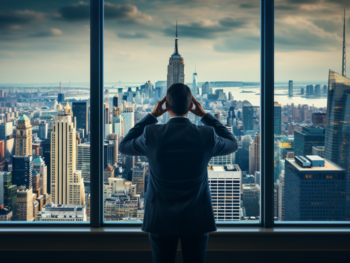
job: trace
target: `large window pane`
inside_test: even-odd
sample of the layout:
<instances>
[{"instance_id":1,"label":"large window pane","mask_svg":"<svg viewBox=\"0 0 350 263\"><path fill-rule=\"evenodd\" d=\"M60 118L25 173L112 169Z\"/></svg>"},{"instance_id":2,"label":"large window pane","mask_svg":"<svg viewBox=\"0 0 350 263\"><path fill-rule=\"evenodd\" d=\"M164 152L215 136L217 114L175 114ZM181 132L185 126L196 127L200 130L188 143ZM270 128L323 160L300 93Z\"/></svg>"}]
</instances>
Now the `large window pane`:
<instances>
[{"instance_id":1,"label":"large window pane","mask_svg":"<svg viewBox=\"0 0 350 263\"><path fill-rule=\"evenodd\" d=\"M138 1L109 1L105 3L105 103L104 110L105 114L104 207L104 221L142 221L144 212L144 197L151 172L146 156L126 156L118 152L118 144L133 126L152 110L156 102L165 95L168 87L175 82L187 83L193 94L203 105L205 109L217 118L233 132L239 141L238 153L212 158L208 166L209 182L216 220L220 222L258 222L260 214L260 96L260 49L259 1L244 2L240 1L203 1L192 2L164 1L142 3ZM202 125L199 118L190 113L188 118L195 124ZM169 119L169 114L158 118L160 124L165 124ZM175 32L176 20L178 25L178 38ZM174 64L179 70L173 71Z\"/></svg>"},{"instance_id":2,"label":"large window pane","mask_svg":"<svg viewBox=\"0 0 350 263\"><path fill-rule=\"evenodd\" d=\"M350 21L344 11L344 7L349 7L349 3L344 1L316 1L294 2L281 0L275 2L275 44L276 48L275 61L275 110L274 114L275 152L275 222L292 221L346 221L350 219L349 192L349 175L350 159L349 136L350 132L349 119L349 102L350 80L345 73L346 62L343 55L345 51L345 38L349 31Z\"/></svg>"},{"instance_id":3,"label":"large window pane","mask_svg":"<svg viewBox=\"0 0 350 263\"><path fill-rule=\"evenodd\" d=\"M90 188L89 157L79 147L89 141L89 10L89 3L68 0L62 1L0 1L0 55L1 59L0 70L0 173L0 221L76 222L89 221L88 205Z\"/></svg>"}]
</instances>

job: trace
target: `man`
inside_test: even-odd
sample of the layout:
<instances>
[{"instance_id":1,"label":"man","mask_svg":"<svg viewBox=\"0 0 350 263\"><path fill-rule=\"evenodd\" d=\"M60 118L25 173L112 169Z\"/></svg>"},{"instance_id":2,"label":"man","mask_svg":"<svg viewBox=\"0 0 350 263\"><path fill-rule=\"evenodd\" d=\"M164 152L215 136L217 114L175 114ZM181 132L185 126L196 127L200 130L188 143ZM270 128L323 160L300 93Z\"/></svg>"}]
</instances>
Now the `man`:
<instances>
[{"instance_id":1,"label":"man","mask_svg":"<svg viewBox=\"0 0 350 263\"><path fill-rule=\"evenodd\" d=\"M205 112L201 105L192 95L189 87L179 82L170 86L165 97L157 103L152 113L146 116L132 128L119 145L119 150L122 154L147 156L150 172L147 192L145 194L145 209L142 230L148 232L152 248L152 254L154 262L162 262L166 263L175 262L178 241L180 237L184 262L204 262L209 232L216 231L216 227L214 218L208 181L207 166L212 156L227 155L237 150L237 139L221 123L210 114ZM171 119L165 124L156 126L157 118L167 111L169 112ZM191 123L187 116L189 111L199 117L204 126L198 126ZM166 102L166 109L161 107Z\"/></svg>"}]
</instances>

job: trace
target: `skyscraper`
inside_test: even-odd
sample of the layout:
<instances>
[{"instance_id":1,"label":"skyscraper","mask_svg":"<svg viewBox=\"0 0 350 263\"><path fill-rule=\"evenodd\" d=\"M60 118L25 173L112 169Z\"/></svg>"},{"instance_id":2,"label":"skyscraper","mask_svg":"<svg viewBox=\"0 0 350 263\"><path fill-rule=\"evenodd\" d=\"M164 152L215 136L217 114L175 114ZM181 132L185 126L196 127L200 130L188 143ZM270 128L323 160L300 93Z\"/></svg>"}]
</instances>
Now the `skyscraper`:
<instances>
[{"instance_id":1,"label":"skyscraper","mask_svg":"<svg viewBox=\"0 0 350 263\"><path fill-rule=\"evenodd\" d=\"M47 125L46 121L41 121L41 123L39 125L39 132L38 137L42 140L43 140L47 139L48 135L48 123Z\"/></svg>"},{"instance_id":2,"label":"skyscraper","mask_svg":"<svg viewBox=\"0 0 350 263\"><path fill-rule=\"evenodd\" d=\"M172 84L177 83L185 83L185 77L184 68L185 66L183 57L179 54L178 45L178 44L177 23L176 25L176 29L175 48L174 53L170 56L169 63L167 73L167 88L169 88Z\"/></svg>"},{"instance_id":3,"label":"skyscraper","mask_svg":"<svg viewBox=\"0 0 350 263\"><path fill-rule=\"evenodd\" d=\"M124 128L123 132L125 136L129 131L130 129L134 127L134 111L133 107L127 107L125 106L123 111L122 112L123 124Z\"/></svg>"},{"instance_id":4,"label":"skyscraper","mask_svg":"<svg viewBox=\"0 0 350 263\"><path fill-rule=\"evenodd\" d=\"M38 157L39 158L34 159L33 164L33 171L34 171L39 175L41 179L39 180L42 182L41 189L41 194L47 194L47 183L48 185L47 176L47 167L45 163L42 158Z\"/></svg>"},{"instance_id":5,"label":"skyscraper","mask_svg":"<svg viewBox=\"0 0 350 263\"><path fill-rule=\"evenodd\" d=\"M106 97L104 105L104 112L105 124L109 124L110 123L109 108L109 92L110 91L106 90Z\"/></svg>"},{"instance_id":6,"label":"skyscraper","mask_svg":"<svg viewBox=\"0 0 350 263\"><path fill-rule=\"evenodd\" d=\"M89 132L88 130L89 124L88 125L89 120L88 115L88 103L86 102L81 102L77 101L72 103L72 107L73 117L76 117L77 126L77 130L82 129L84 130L85 137L87 137Z\"/></svg>"},{"instance_id":7,"label":"skyscraper","mask_svg":"<svg viewBox=\"0 0 350 263\"><path fill-rule=\"evenodd\" d=\"M132 184L135 184L136 186L136 194L139 194L141 198L144 198L145 190L145 183L146 167L146 163L143 163L140 162L136 163L135 167L132 168Z\"/></svg>"},{"instance_id":8,"label":"skyscraper","mask_svg":"<svg viewBox=\"0 0 350 263\"><path fill-rule=\"evenodd\" d=\"M77 162L76 167L77 165L77 170L80 170L82 174L82 178L84 179L85 190L86 192L90 192L90 145L89 141L85 143L79 144L77 148Z\"/></svg>"},{"instance_id":9,"label":"skyscraper","mask_svg":"<svg viewBox=\"0 0 350 263\"><path fill-rule=\"evenodd\" d=\"M205 82L202 86L202 95L209 94L211 94L210 84L209 82Z\"/></svg>"},{"instance_id":10,"label":"skyscraper","mask_svg":"<svg viewBox=\"0 0 350 263\"><path fill-rule=\"evenodd\" d=\"M325 130L323 127L313 126L305 126L307 127L302 127L302 130L295 130L294 133L294 156L302 155L303 156L312 154L312 147L315 146L324 146L325 138Z\"/></svg>"},{"instance_id":11,"label":"skyscraper","mask_svg":"<svg viewBox=\"0 0 350 263\"><path fill-rule=\"evenodd\" d=\"M6 123L1 123L0 126L0 139L2 140L6 139L6 137L13 134L13 123L11 122L4 122Z\"/></svg>"},{"instance_id":12,"label":"skyscraper","mask_svg":"<svg viewBox=\"0 0 350 263\"><path fill-rule=\"evenodd\" d=\"M244 100L242 104L243 116L243 131L245 132L249 130L254 130L254 123L253 119L254 115L254 112L252 104L248 101Z\"/></svg>"},{"instance_id":13,"label":"skyscraper","mask_svg":"<svg viewBox=\"0 0 350 263\"><path fill-rule=\"evenodd\" d=\"M193 80L191 92L194 96L195 95L197 94L198 80L196 69L194 74L193 72Z\"/></svg>"},{"instance_id":14,"label":"skyscraper","mask_svg":"<svg viewBox=\"0 0 350 263\"><path fill-rule=\"evenodd\" d=\"M289 82L288 90L289 94L288 92L289 96L289 97L293 97L293 82L291 79Z\"/></svg>"},{"instance_id":15,"label":"skyscraper","mask_svg":"<svg viewBox=\"0 0 350 263\"><path fill-rule=\"evenodd\" d=\"M282 110L281 105L276 102L275 101L274 108L274 134L276 135L280 135L282 131L281 127L282 123Z\"/></svg>"},{"instance_id":16,"label":"skyscraper","mask_svg":"<svg viewBox=\"0 0 350 263\"><path fill-rule=\"evenodd\" d=\"M51 187L52 201L56 204L69 204L80 205L84 204L84 187L83 180L81 177L81 172L76 172L76 124L72 122L72 112L68 102L65 108L59 107L58 116L55 117L55 122L51 134Z\"/></svg>"},{"instance_id":17,"label":"skyscraper","mask_svg":"<svg viewBox=\"0 0 350 263\"><path fill-rule=\"evenodd\" d=\"M350 132L349 134L350 126L350 79L343 76L331 70L330 69L329 74L328 96L327 103L326 131L325 138L325 150L324 154L325 158L338 165L342 168L346 170L346 181L347 187L346 191L347 195L346 220L350 220L350 178L349 174L350 170L349 168L350 162L349 158L350 154Z\"/></svg>"},{"instance_id":18,"label":"skyscraper","mask_svg":"<svg viewBox=\"0 0 350 263\"><path fill-rule=\"evenodd\" d=\"M16 140L15 155L16 157L20 157L31 156L32 154L32 126L30 122L30 119L25 115L23 115L19 120L16 129Z\"/></svg>"}]
</instances>

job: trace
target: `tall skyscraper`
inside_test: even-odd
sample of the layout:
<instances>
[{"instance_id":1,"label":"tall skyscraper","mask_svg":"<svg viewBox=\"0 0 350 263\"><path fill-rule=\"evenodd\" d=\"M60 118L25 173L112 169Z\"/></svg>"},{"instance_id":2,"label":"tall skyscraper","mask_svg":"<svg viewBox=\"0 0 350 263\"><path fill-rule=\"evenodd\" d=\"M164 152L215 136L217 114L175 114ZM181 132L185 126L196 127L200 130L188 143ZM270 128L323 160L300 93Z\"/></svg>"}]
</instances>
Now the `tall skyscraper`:
<instances>
[{"instance_id":1,"label":"tall skyscraper","mask_svg":"<svg viewBox=\"0 0 350 263\"><path fill-rule=\"evenodd\" d=\"M34 171L40 176L42 184L41 187L41 194L47 194L47 183L48 185L47 176L47 167L45 163L42 158L38 157L39 158L34 159L33 164L33 171Z\"/></svg>"},{"instance_id":2,"label":"tall skyscraper","mask_svg":"<svg viewBox=\"0 0 350 263\"><path fill-rule=\"evenodd\" d=\"M280 135L282 131L281 126L282 128L282 109L281 105L276 102L275 101L274 108L274 134L276 135Z\"/></svg>"},{"instance_id":3,"label":"tall skyscraper","mask_svg":"<svg viewBox=\"0 0 350 263\"><path fill-rule=\"evenodd\" d=\"M346 187L345 182L346 181L345 170L328 160L317 156L305 156L311 161L311 168L302 167L295 159L285 159L284 198L284 221L331 221L333 220L342 221L345 219L345 208L346 198L345 191Z\"/></svg>"},{"instance_id":4,"label":"tall skyscraper","mask_svg":"<svg viewBox=\"0 0 350 263\"><path fill-rule=\"evenodd\" d=\"M211 194L214 216L216 221L236 221L240 220L240 212L241 190L242 184L241 180L242 176L242 172L237 165L229 165L227 166L208 166L208 181Z\"/></svg>"},{"instance_id":5,"label":"tall skyscraper","mask_svg":"<svg viewBox=\"0 0 350 263\"><path fill-rule=\"evenodd\" d=\"M209 82L205 82L202 86L202 95L209 94L211 94L210 84Z\"/></svg>"},{"instance_id":6,"label":"tall skyscraper","mask_svg":"<svg viewBox=\"0 0 350 263\"><path fill-rule=\"evenodd\" d=\"M41 121L41 123L39 125L39 132L38 137L42 140L44 140L48 138L48 123L47 125L46 121Z\"/></svg>"},{"instance_id":7,"label":"tall skyscraper","mask_svg":"<svg viewBox=\"0 0 350 263\"><path fill-rule=\"evenodd\" d=\"M119 103L118 99L118 95L115 95L113 98L113 107L119 107L118 103Z\"/></svg>"},{"instance_id":8,"label":"tall skyscraper","mask_svg":"<svg viewBox=\"0 0 350 263\"><path fill-rule=\"evenodd\" d=\"M85 137L88 137L88 132L89 134L88 128L89 126L88 121L89 123L88 112L88 103L86 102L81 102L77 101L72 103L72 107L73 117L76 117L77 126L77 130L82 129L84 130Z\"/></svg>"},{"instance_id":9,"label":"tall skyscraper","mask_svg":"<svg viewBox=\"0 0 350 263\"><path fill-rule=\"evenodd\" d=\"M243 118L243 131L245 132L250 130L254 130L254 119L253 121L254 114L254 110L252 104L248 101L244 100L242 104Z\"/></svg>"},{"instance_id":10,"label":"tall skyscraper","mask_svg":"<svg viewBox=\"0 0 350 263\"><path fill-rule=\"evenodd\" d=\"M82 175L82 177L84 180L85 190L86 192L90 192L90 145L89 141L85 143L79 144L77 148L77 170L81 171Z\"/></svg>"},{"instance_id":11,"label":"tall skyscraper","mask_svg":"<svg viewBox=\"0 0 350 263\"><path fill-rule=\"evenodd\" d=\"M210 165L232 165L234 162L234 158L233 158L235 153L232 153L228 155L216 156L211 158L209 164ZM232 133L233 133L232 128L231 126L224 126Z\"/></svg>"},{"instance_id":12,"label":"tall skyscraper","mask_svg":"<svg viewBox=\"0 0 350 263\"><path fill-rule=\"evenodd\" d=\"M136 194L140 195L141 198L144 198L145 190L145 185L146 167L146 163L138 162L132 169L132 184L135 184L136 186Z\"/></svg>"},{"instance_id":13,"label":"tall skyscraper","mask_svg":"<svg viewBox=\"0 0 350 263\"><path fill-rule=\"evenodd\" d=\"M343 76L331 70L330 69L329 74L328 96L327 103L326 131L325 138L325 150L324 155L326 159L338 165L342 168L346 170L346 183L347 187L346 191L347 195L346 220L350 220L350 168L349 170L350 162L349 158L350 154L350 132L350 79Z\"/></svg>"},{"instance_id":14,"label":"tall skyscraper","mask_svg":"<svg viewBox=\"0 0 350 263\"><path fill-rule=\"evenodd\" d=\"M76 172L76 124L72 122L72 112L68 102L65 108L59 107L58 116L55 117L55 122L51 134L51 187L52 201L56 204L65 204L80 205L84 204L84 186L80 171Z\"/></svg>"},{"instance_id":15,"label":"tall skyscraper","mask_svg":"<svg viewBox=\"0 0 350 263\"><path fill-rule=\"evenodd\" d=\"M123 124L124 128L123 132L125 136L129 131L130 129L134 127L134 111L133 107L129 107L125 106L123 111L122 112Z\"/></svg>"},{"instance_id":16,"label":"tall skyscraper","mask_svg":"<svg viewBox=\"0 0 350 263\"><path fill-rule=\"evenodd\" d=\"M303 156L312 154L312 147L315 146L324 146L325 140L325 130L323 127L313 126L305 126L307 127L302 127L302 130L295 130L294 133L294 156L302 155Z\"/></svg>"},{"instance_id":17,"label":"tall skyscraper","mask_svg":"<svg viewBox=\"0 0 350 263\"><path fill-rule=\"evenodd\" d=\"M193 72L193 80L191 92L194 96L195 95L197 94L198 82L198 76L196 71L196 69L194 74Z\"/></svg>"},{"instance_id":18,"label":"tall skyscraper","mask_svg":"<svg viewBox=\"0 0 350 263\"><path fill-rule=\"evenodd\" d=\"M27 188L21 185L17 191L17 208L16 213L14 217L16 221L33 221L34 219L33 214L33 195L32 188Z\"/></svg>"},{"instance_id":19,"label":"tall skyscraper","mask_svg":"<svg viewBox=\"0 0 350 263\"><path fill-rule=\"evenodd\" d=\"M15 155L16 157L20 157L31 156L32 154L32 126L30 122L30 119L25 115L23 115L19 120L16 129L16 140Z\"/></svg>"},{"instance_id":20,"label":"tall skyscraper","mask_svg":"<svg viewBox=\"0 0 350 263\"><path fill-rule=\"evenodd\" d=\"M104 105L104 112L105 124L109 124L110 122L110 118L109 113L110 115L109 108L109 92L110 91L106 90L106 99Z\"/></svg>"},{"instance_id":21,"label":"tall skyscraper","mask_svg":"<svg viewBox=\"0 0 350 263\"><path fill-rule=\"evenodd\" d=\"M167 88L169 88L172 84L177 83L185 83L185 77L184 68L185 66L183 57L179 54L178 45L178 44L177 23L176 26L176 32L175 45L175 49L174 53L170 56L169 63L167 73Z\"/></svg>"},{"instance_id":22,"label":"tall skyscraper","mask_svg":"<svg viewBox=\"0 0 350 263\"><path fill-rule=\"evenodd\" d=\"M288 90L289 94L288 92L289 96L289 97L293 97L293 82L291 79L289 82Z\"/></svg>"}]
</instances>

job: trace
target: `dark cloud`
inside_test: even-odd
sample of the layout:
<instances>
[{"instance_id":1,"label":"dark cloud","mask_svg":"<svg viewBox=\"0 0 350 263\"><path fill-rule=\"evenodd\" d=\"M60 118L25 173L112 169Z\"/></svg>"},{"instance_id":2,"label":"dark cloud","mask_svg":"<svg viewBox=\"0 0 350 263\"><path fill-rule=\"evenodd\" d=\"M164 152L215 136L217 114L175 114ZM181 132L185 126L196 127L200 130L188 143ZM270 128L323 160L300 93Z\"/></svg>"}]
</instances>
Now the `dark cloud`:
<instances>
[{"instance_id":1,"label":"dark cloud","mask_svg":"<svg viewBox=\"0 0 350 263\"><path fill-rule=\"evenodd\" d=\"M18 11L14 11L6 13L0 13L0 28L15 26L18 26L28 24L36 21L41 20L44 18L44 14L29 10L25 10L21 11L17 10Z\"/></svg>"},{"instance_id":2,"label":"dark cloud","mask_svg":"<svg viewBox=\"0 0 350 263\"><path fill-rule=\"evenodd\" d=\"M62 31L59 29L53 28L48 31L38 32L39 33L30 34L29 37L50 37L55 36L62 35Z\"/></svg>"},{"instance_id":3,"label":"dark cloud","mask_svg":"<svg viewBox=\"0 0 350 263\"><path fill-rule=\"evenodd\" d=\"M259 5L257 4L240 4L239 6L240 8L244 8L249 9L259 7Z\"/></svg>"},{"instance_id":4,"label":"dark cloud","mask_svg":"<svg viewBox=\"0 0 350 263\"><path fill-rule=\"evenodd\" d=\"M198 38L209 39L213 39L219 36L220 33L228 32L232 30L231 28L227 27L208 25L204 23L200 22L193 22L193 23L185 25L178 25L178 31L179 37ZM174 36L175 32L175 26L168 28L165 29L165 35L170 36Z\"/></svg>"},{"instance_id":5,"label":"dark cloud","mask_svg":"<svg viewBox=\"0 0 350 263\"><path fill-rule=\"evenodd\" d=\"M350 7L350 1L348 0L325 0L325 2L332 3L332 4L336 4L343 8L348 7Z\"/></svg>"},{"instance_id":6,"label":"dark cloud","mask_svg":"<svg viewBox=\"0 0 350 263\"><path fill-rule=\"evenodd\" d=\"M226 27L239 28L243 27L247 24L246 22L242 20L238 20L228 17L226 18L225 18L219 21L219 24Z\"/></svg>"},{"instance_id":7,"label":"dark cloud","mask_svg":"<svg viewBox=\"0 0 350 263\"><path fill-rule=\"evenodd\" d=\"M119 38L132 39L138 39L145 38L149 38L149 35L142 33L119 33L117 34Z\"/></svg>"},{"instance_id":8,"label":"dark cloud","mask_svg":"<svg viewBox=\"0 0 350 263\"><path fill-rule=\"evenodd\" d=\"M120 5L113 4L111 3L105 2L104 9L104 16L106 20L117 20L123 22L127 22L139 24L146 23L152 20L152 17L144 14L139 11L135 5L128 4ZM77 21L86 20L90 18L90 4L83 2L79 2L79 3L66 6L60 8L59 13L62 19L70 21Z\"/></svg>"}]
</instances>

